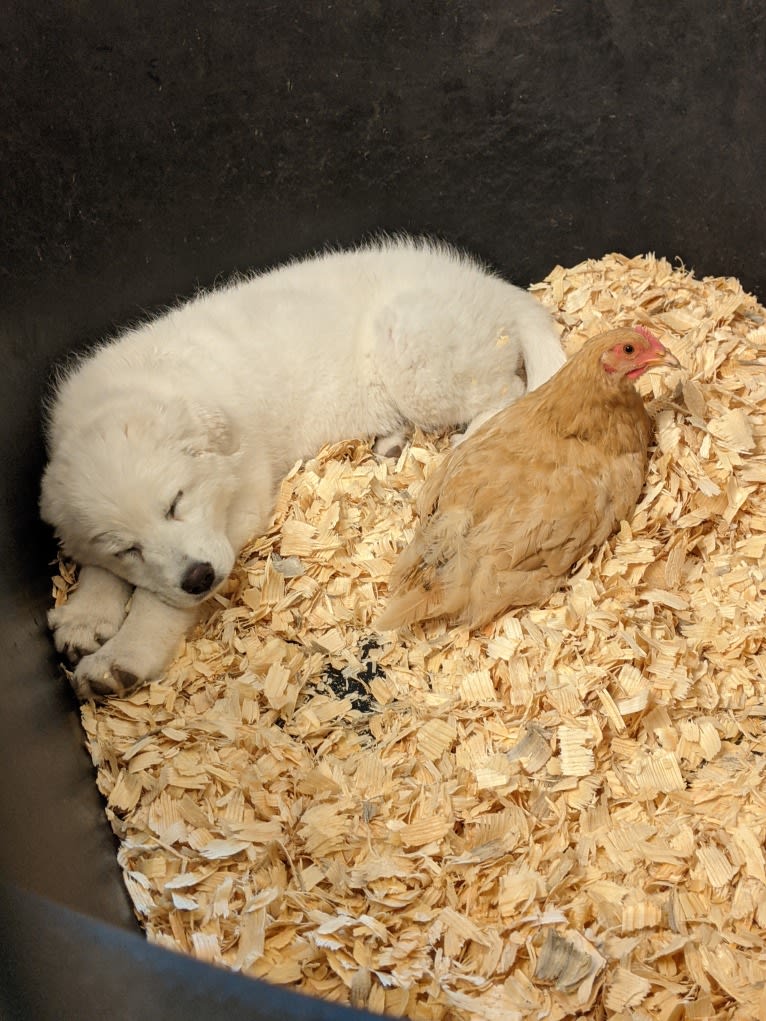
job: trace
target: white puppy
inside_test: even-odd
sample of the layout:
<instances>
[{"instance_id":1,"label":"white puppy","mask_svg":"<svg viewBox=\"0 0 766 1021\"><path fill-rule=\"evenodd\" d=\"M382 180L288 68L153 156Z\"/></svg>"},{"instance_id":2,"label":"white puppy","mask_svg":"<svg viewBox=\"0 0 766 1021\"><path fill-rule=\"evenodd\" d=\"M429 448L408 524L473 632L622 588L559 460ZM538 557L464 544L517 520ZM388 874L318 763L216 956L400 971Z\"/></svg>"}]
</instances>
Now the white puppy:
<instances>
[{"instance_id":1,"label":"white puppy","mask_svg":"<svg viewBox=\"0 0 766 1021\"><path fill-rule=\"evenodd\" d=\"M65 605L49 613L57 649L75 663L74 686L79 697L121 693L163 672L196 615L196 608L226 579L243 544L268 524L278 481L297 460L315 454L325 442L376 435L381 453L402 444L407 429L473 426L552 375L565 359L550 317L535 299L446 246L400 239L294 262L203 295L95 349L60 380L48 414L49 461L42 481L41 516L55 528L65 553L82 565L78 586Z\"/></svg>"}]
</instances>

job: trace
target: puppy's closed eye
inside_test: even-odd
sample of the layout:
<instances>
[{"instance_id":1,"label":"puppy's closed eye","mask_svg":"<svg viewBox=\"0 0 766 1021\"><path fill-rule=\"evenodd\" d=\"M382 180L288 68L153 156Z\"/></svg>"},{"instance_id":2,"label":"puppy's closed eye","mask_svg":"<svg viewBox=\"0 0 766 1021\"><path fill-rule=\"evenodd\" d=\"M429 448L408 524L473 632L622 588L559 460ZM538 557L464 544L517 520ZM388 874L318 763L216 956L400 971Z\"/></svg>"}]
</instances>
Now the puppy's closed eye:
<instances>
[{"instance_id":1,"label":"puppy's closed eye","mask_svg":"<svg viewBox=\"0 0 766 1021\"><path fill-rule=\"evenodd\" d=\"M143 559L143 551L141 545L135 544L116 552L115 556L120 559L124 559L129 557L133 557L139 559Z\"/></svg>"},{"instance_id":2,"label":"puppy's closed eye","mask_svg":"<svg viewBox=\"0 0 766 1021\"><path fill-rule=\"evenodd\" d=\"M183 490L179 490L165 513L165 518L168 520L177 520L179 516L178 512L179 508L179 504L183 495Z\"/></svg>"}]
</instances>

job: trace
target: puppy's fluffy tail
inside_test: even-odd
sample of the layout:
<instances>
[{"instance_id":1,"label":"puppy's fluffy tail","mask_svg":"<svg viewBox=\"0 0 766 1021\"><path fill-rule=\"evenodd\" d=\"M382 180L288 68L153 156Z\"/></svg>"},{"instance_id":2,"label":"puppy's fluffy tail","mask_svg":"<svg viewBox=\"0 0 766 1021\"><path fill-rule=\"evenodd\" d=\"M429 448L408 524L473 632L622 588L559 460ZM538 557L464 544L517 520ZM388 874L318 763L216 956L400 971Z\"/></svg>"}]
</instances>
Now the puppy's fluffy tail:
<instances>
[{"instance_id":1,"label":"puppy's fluffy tail","mask_svg":"<svg viewBox=\"0 0 766 1021\"><path fill-rule=\"evenodd\" d=\"M555 374L564 363L566 359L554 322L546 309L533 298L529 306L519 318L520 340L526 371L528 391L535 390Z\"/></svg>"}]
</instances>

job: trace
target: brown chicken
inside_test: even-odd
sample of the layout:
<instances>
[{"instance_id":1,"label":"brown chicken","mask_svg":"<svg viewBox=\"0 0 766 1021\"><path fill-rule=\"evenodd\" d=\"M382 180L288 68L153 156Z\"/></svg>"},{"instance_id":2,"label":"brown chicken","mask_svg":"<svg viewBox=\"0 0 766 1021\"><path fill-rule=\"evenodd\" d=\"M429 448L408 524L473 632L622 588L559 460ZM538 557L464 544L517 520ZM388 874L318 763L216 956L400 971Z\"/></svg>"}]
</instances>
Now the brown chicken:
<instances>
[{"instance_id":1,"label":"brown chicken","mask_svg":"<svg viewBox=\"0 0 766 1021\"><path fill-rule=\"evenodd\" d=\"M380 630L395 629L415 622L443 616L453 623L479 628L510 608L542 602L563 583L574 563L604 542L634 509L645 479L652 422L632 382L653 366L681 367L676 359L645 327L613 330L589 340L549 381L491 418L448 455L423 486L418 505L421 520L413 540L396 561L390 584L391 600L375 623Z\"/></svg>"}]
</instances>

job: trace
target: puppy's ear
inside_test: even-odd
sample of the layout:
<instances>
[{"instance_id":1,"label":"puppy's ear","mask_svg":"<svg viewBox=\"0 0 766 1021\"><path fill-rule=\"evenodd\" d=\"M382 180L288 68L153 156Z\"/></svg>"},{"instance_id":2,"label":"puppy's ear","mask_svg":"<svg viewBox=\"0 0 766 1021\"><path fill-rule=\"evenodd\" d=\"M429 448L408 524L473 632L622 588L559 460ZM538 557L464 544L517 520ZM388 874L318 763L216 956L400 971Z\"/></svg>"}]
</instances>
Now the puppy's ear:
<instances>
[{"instance_id":1,"label":"puppy's ear","mask_svg":"<svg viewBox=\"0 0 766 1021\"><path fill-rule=\"evenodd\" d=\"M228 456L236 453L239 448L239 438L231 420L221 409L194 403L189 406L189 414L193 424L184 449L193 456L209 453L213 453Z\"/></svg>"}]
</instances>

